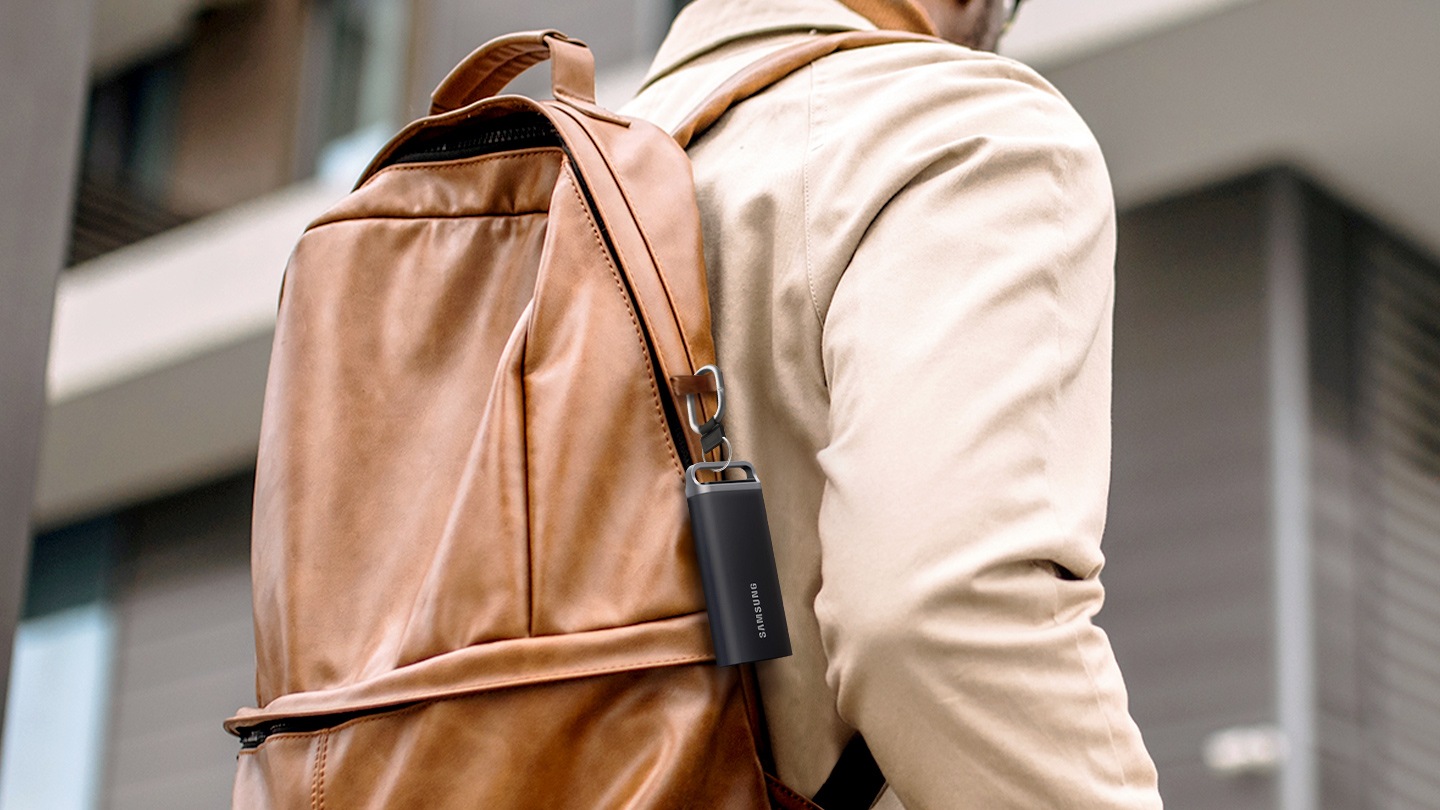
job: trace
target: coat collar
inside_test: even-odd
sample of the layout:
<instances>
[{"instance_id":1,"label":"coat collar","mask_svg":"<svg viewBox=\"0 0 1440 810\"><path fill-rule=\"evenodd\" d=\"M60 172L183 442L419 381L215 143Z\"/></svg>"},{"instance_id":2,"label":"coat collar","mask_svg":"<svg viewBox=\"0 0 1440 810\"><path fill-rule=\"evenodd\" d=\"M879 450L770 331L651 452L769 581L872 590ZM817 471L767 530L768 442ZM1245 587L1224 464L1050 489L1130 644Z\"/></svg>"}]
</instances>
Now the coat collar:
<instances>
[{"instance_id":1,"label":"coat collar","mask_svg":"<svg viewBox=\"0 0 1440 810\"><path fill-rule=\"evenodd\" d=\"M702 55L739 40L757 36L812 31L874 30L875 24L836 0L694 0L680 12L662 44L644 80L646 86Z\"/></svg>"}]
</instances>

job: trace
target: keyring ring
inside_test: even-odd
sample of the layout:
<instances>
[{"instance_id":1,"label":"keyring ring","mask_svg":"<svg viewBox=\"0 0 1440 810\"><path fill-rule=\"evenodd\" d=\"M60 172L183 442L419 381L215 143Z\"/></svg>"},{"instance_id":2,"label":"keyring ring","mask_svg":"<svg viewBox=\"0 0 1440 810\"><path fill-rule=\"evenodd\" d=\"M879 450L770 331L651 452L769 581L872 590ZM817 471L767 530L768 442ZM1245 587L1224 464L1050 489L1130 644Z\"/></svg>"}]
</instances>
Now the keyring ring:
<instances>
[{"instance_id":1,"label":"keyring ring","mask_svg":"<svg viewBox=\"0 0 1440 810\"><path fill-rule=\"evenodd\" d=\"M723 475L730 465L732 460L732 455L731 446L727 437L722 437L721 442L724 452L723 465L714 471L718 477Z\"/></svg>"}]
</instances>

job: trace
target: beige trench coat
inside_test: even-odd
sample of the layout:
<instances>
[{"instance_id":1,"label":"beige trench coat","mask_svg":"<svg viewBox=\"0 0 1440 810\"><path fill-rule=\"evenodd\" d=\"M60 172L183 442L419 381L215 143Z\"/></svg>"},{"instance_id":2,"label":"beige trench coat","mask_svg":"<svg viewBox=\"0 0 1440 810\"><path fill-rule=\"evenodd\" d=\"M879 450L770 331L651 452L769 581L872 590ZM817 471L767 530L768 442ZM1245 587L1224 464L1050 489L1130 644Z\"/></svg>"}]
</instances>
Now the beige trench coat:
<instances>
[{"instance_id":1,"label":"beige trench coat","mask_svg":"<svg viewBox=\"0 0 1440 810\"><path fill-rule=\"evenodd\" d=\"M854 728L863 732L892 789L876 806L911 808L1150 808L1160 806L1155 769L1128 711L1124 684L1105 633L1091 622L1102 603L1100 546L1109 479L1114 220L1111 190L1100 150L1084 123L1056 90L1023 64L955 45L901 43L843 52L823 59L733 110L691 147L703 224L718 356L729 387L727 427L737 455L754 462L765 489L795 655L758 667L780 777L808 795L818 789ZM638 97L624 110L670 129L709 91L755 58L817 32L875 27L835 0L696 0L679 15Z\"/></svg>"}]
</instances>

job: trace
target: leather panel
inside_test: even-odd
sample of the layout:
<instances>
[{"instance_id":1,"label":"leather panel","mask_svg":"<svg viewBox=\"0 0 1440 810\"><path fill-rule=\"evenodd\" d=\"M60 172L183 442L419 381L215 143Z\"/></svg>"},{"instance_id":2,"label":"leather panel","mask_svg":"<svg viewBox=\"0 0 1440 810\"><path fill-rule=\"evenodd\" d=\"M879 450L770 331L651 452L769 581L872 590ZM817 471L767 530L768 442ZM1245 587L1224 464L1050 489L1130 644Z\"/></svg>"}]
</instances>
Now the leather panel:
<instances>
[{"instance_id":1,"label":"leather panel","mask_svg":"<svg viewBox=\"0 0 1440 810\"><path fill-rule=\"evenodd\" d=\"M743 728L743 706L735 694L739 684L733 673L704 664L602 676L571 683L526 687L440 701L356 720L331 730L301 735L278 735L240 757L235 804L255 808L308 807L380 808L572 807L595 808L730 808L750 810L766 806L764 781Z\"/></svg>"},{"instance_id":2,"label":"leather panel","mask_svg":"<svg viewBox=\"0 0 1440 810\"><path fill-rule=\"evenodd\" d=\"M478 156L457 161L399 164L389 166L365 179L363 192L345 197L314 222L311 227L344 219L425 217L498 216L545 212L563 159L563 152L557 147L540 147ZM443 177L445 182L435 182L436 177Z\"/></svg>"},{"instance_id":3,"label":"leather panel","mask_svg":"<svg viewBox=\"0 0 1440 810\"><path fill-rule=\"evenodd\" d=\"M704 364L696 356L712 356L714 351L702 243L694 223L699 219L689 161L682 149L652 123L635 119L625 129L583 117L558 108L557 120L577 126L588 138L572 151L588 166L592 161L596 168L587 174L598 204L612 231L627 267L633 266L643 303L654 300L657 320L665 310L659 304L663 299L672 315L681 340L677 350L690 349L683 361L689 366L671 373L686 374ZM657 330L668 330L670 324L656 323ZM700 268L699 274L679 268Z\"/></svg>"},{"instance_id":4,"label":"leather panel","mask_svg":"<svg viewBox=\"0 0 1440 810\"><path fill-rule=\"evenodd\" d=\"M512 344L511 374L495 376L502 354L530 299L546 226L546 214L508 216L346 220L313 228L301 239L287 272L268 384L257 475L253 549L259 698L262 705L280 695L354 683L435 652L492 639L520 637L528 633L528 606L514 597L525 594L529 565L522 469L507 470L513 485L469 491L477 473L524 457L502 452L506 442L523 444L516 380L522 344ZM422 590L434 561L454 557L457 543L485 556L465 588L446 596L457 625L427 626L433 607ZM388 189L379 183L360 194L383 196ZM492 377L502 383L491 397Z\"/></svg>"},{"instance_id":5,"label":"leather panel","mask_svg":"<svg viewBox=\"0 0 1440 810\"><path fill-rule=\"evenodd\" d=\"M533 543L534 634L583 631L702 610L704 606L683 497L676 497L682 469L673 445L639 319L631 306L625 284L568 168L557 186L551 209L551 237L547 242L526 369L526 390Z\"/></svg>"},{"instance_id":6,"label":"leather panel","mask_svg":"<svg viewBox=\"0 0 1440 810\"><path fill-rule=\"evenodd\" d=\"M439 698L454 697L526 685L573 680L606 673L683 665L713 660L706 615L701 612L637 625L571 634L507 640L469 646L397 669L360 683L329 689L294 693L277 698L263 708L242 708L224 723L230 733L271 721L370 710ZM727 670L711 668L719 678Z\"/></svg>"},{"instance_id":7,"label":"leather panel","mask_svg":"<svg viewBox=\"0 0 1440 810\"><path fill-rule=\"evenodd\" d=\"M565 135L569 147L637 299L640 314L648 324L660 362L660 378L688 374L713 359L714 345L709 333L709 305L701 281L682 282L688 275L703 278L703 257L697 235L684 236L699 231L685 222L698 222L698 212L694 209L693 194L678 194L650 212L652 223L639 220L639 209L630 203L606 156L606 151L626 153L636 149L663 167L669 157L683 157L683 151L659 138L660 130L639 120L624 128L576 113L561 105L548 105L559 130ZM688 164L671 164L667 182L672 193L690 188ZM656 260L663 255L682 263L677 267L695 267L700 273L667 271ZM678 305L689 310L695 334L686 333L675 310ZM698 437L688 430L684 433L694 459L701 458ZM641 228L654 228L653 240Z\"/></svg>"}]
</instances>

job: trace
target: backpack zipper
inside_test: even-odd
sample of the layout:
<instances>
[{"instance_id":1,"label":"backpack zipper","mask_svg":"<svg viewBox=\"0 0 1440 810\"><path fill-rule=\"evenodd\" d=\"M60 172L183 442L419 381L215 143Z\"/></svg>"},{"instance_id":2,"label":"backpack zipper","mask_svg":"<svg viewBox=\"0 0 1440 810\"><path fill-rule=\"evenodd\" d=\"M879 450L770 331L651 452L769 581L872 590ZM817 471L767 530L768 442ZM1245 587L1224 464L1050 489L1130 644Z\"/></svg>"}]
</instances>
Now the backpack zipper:
<instances>
[{"instance_id":1,"label":"backpack zipper","mask_svg":"<svg viewBox=\"0 0 1440 810\"><path fill-rule=\"evenodd\" d=\"M528 117L526 123L453 140L440 139L409 152L401 152L385 164L458 160L483 154L542 146L558 146L563 149L591 217L600 232L606 249L619 275L641 330L670 436L683 469L688 469L693 463L686 437L685 428L662 370L649 328L640 314L638 299L620 262L619 256L588 186L579 169L578 162L548 120L538 116Z\"/></svg>"},{"instance_id":2,"label":"backpack zipper","mask_svg":"<svg viewBox=\"0 0 1440 810\"><path fill-rule=\"evenodd\" d=\"M497 152L544 146L554 146L559 144L558 136L549 124L534 123L485 132L477 135L451 140L443 139L421 145L413 151L402 152L388 161L386 165L421 162L433 162L457 160Z\"/></svg>"},{"instance_id":3,"label":"backpack zipper","mask_svg":"<svg viewBox=\"0 0 1440 810\"><path fill-rule=\"evenodd\" d=\"M627 276L621 265L617 250L599 213L597 205L579 169L578 162L565 144L561 143L561 147L565 152L578 186L589 210L590 215L601 235L605 246L621 280L643 337L649 359L651 370L659 392L663 411L672 442L678 455L682 469L688 469L693 463L684 431L684 426L674 402L673 396L660 364L650 331L640 310L638 299Z\"/></svg>"},{"instance_id":4,"label":"backpack zipper","mask_svg":"<svg viewBox=\"0 0 1440 810\"><path fill-rule=\"evenodd\" d=\"M399 711L417 704L413 702L354 711L289 718L265 722L252 726L238 729L236 733L240 740L241 751L257 748L273 735L291 733L313 733L330 729L359 718L380 714Z\"/></svg>"}]
</instances>

